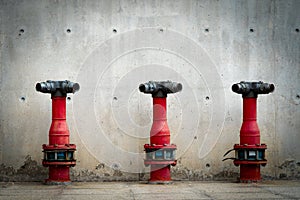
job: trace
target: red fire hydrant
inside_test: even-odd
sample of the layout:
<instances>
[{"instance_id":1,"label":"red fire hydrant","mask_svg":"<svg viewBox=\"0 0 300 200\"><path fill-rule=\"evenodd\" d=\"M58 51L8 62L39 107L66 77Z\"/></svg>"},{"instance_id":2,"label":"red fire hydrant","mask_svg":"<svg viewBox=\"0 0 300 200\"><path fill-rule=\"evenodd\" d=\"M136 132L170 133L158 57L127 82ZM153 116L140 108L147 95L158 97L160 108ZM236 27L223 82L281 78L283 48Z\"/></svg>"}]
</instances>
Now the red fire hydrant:
<instances>
[{"instance_id":1,"label":"red fire hydrant","mask_svg":"<svg viewBox=\"0 0 300 200\"><path fill-rule=\"evenodd\" d=\"M261 82L242 82L232 85L232 91L242 95L243 99L243 123L240 132L240 144L235 144L234 146L235 154L234 163L236 166L240 166L240 181L243 182L254 181L258 181L261 179L260 170L260 165L264 166L267 164L267 160L265 158L265 151L268 145L260 143L260 131L256 119L257 115L256 113L257 107L256 105L258 94L267 94L273 92L275 88L273 84L265 83ZM231 151L229 151L223 156L225 156Z\"/></svg>"},{"instance_id":2,"label":"red fire hydrant","mask_svg":"<svg viewBox=\"0 0 300 200\"><path fill-rule=\"evenodd\" d=\"M49 178L45 180L45 184L67 184L71 182L69 172L70 167L75 166L76 162L74 155L76 148L76 144L70 144L69 137L69 131L66 120L66 101L67 93L74 93L79 90L79 84L71 82L66 80L67 81L49 81L38 83L36 85L36 90L43 93L51 93L52 103L52 121L51 126L49 132L49 145L43 144L44 158L42 162L43 166L49 167Z\"/></svg>"},{"instance_id":3,"label":"red fire hydrant","mask_svg":"<svg viewBox=\"0 0 300 200\"><path fill-rule=\"evenodd\" d=\"M152 127L150 133L150 144L145 144L144 146L146 154L146 158L144 162L145 166L151 166L150 178L149 183L167 183L171 181L170 165L175 166L177 161L175 158L176 145L170 143L170 132L167 121L167 110L166 99L168 93L174 93L178 92L182 90L182 84L174 82L168 81L164 81L158 82L150 81L147 83L142 84L139 86L139 90L144 93L152 94L153 100L153 122Z\"/></svg>"}]
</instances>

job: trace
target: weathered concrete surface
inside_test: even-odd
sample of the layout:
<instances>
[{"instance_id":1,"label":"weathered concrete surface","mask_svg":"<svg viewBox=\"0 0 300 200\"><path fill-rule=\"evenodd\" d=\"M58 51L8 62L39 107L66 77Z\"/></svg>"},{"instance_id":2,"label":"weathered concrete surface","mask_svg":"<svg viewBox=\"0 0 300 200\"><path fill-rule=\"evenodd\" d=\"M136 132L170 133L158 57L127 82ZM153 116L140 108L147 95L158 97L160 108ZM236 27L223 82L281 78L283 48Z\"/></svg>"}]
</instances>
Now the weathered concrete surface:
<instances>
[{"instance_id":1,"label":"weathered concrete surface","mask_svg":"<svg viewBox=\"0 0 300 200\"><path fill-rule=\"evenodd\" d=\"M151 98L138 92L137 88L140 83L150 80L172 80L182 82L184 87L182 92L168 97L168 114L173 143L178 145L178 164L173 170L174 179L193 180L204 180L237 178L239 170L230 161L221 162L223 154L239 141L239 131L241 124L241 96L231 92L231 85L242 80L261 80L274 83L276 88L273 94L260 96L258 100L258 121L262 136L261 141L268 145L267 155L268 165L261 170L265 178L300 179L300 133L300 79L300 22L300 2L296 0L208 1L187 0L139 1L130 0L96 1L65 1L1 0L0 6L0 180L42 181L48 174L41 166L41 145L48 142L47 134L50 126L51 110L50 96L35 92L35 83L49 79L68 79L80 82L81 90L67 101L68 119L72 143L78 144L77 165L72 171L73 180L83 181L96 180L147 180L149 169L143 166L143 144L149 142L149 133L151 125Z\"/></svg>"},{"instance_id":2,"label":"weathered concrete surface","mask_svg":"<svg viewBox=\"0 0 300 200\"><path fill-rule=\"evenodd\" d=\"M257 184L241 184L226 182L175 182L169 185L151 185L143 183L129 182L125 183L120 182L90 183L74 183L68 186L48 186L37 183L0 183L0 199L8 200L9 199L59 199L135 199L133 200L144 199L206 199L208 200L213 199L217 200L218 199L300 199L300 185L299 181L274 181Z\"/></svg>"}]
</instances>

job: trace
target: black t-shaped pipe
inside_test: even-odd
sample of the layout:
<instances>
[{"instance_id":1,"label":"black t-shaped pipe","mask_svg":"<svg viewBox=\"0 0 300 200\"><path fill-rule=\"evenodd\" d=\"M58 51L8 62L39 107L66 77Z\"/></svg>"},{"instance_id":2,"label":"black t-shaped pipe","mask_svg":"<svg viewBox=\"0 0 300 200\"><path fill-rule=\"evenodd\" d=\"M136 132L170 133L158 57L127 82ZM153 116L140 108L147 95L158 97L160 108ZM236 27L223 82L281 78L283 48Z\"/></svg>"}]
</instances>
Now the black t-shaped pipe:
<instances>
[{"instance_id":1,"label":"black t-shaped pipe","mask_svg":"<svg viewBox=\"0 0 300 200\"><path fill-rule=\"evenodd\" d=\"M73 93L77 92L80 88L79 84L78 83L74 83L67 80L63 81L56 81L48 80L45 82L41 82L36 84L36 90L43 93L51 93L51 97L60 97L58 96L66 97L67 95L67 93Z\"/></svg>"},{"instance_id":2,"label":"black t-shaped pipe","mask_svg":"<svg viewBox=\"0 0 300 200\"><path fill-rule=\"evenodd\" d=\"M236 93L241 94L243 98L257 98L258 94L267 94L273 92L275 88L274 84L265 83L261 81L257 82L248 82L240 81L242 82L238 83L232 85L232 91Z\"/></svg>"},{"instance_id":3,"label":"black t-shaped pipe","mask_svg":"<svg viewBox=\"0 0 300 200\"><path fill-rule=\"evenodd\" d=\"M139 90L144 93L152 94L152 97L164 98L168 96L166 95L169 93L174 93L178 92L182 90L182 84L180 83L169 81L149 81L149 82L142 84L139 85Z\"/></svg>"}]
</instances>

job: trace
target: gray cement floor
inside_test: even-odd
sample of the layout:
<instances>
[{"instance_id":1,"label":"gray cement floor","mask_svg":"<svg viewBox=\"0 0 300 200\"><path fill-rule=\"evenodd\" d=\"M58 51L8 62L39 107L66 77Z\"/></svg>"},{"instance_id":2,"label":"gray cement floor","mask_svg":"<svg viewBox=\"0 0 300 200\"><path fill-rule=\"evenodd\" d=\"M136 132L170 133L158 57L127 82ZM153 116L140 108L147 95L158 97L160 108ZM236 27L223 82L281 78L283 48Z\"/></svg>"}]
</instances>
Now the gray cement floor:
<instances>
[{"instance_id":1,"label":"gray cement floor","mask_svg":"<svg viewBox=\"0 0 300 200\"><path fill-rule=\"evenodd\" d=\"M167 185L152 185L136 182L75 182L68 186L49 186L38 183L0 183L0 199L69 199L81 199L85 200L90 199L143 199L141 200L149 199L153 200L162 199L229 199L300 199L300 181L266 181L261 183L253 183L249 184L243 183L219 182L177 182Z\"/></svg>"}]
</instances>

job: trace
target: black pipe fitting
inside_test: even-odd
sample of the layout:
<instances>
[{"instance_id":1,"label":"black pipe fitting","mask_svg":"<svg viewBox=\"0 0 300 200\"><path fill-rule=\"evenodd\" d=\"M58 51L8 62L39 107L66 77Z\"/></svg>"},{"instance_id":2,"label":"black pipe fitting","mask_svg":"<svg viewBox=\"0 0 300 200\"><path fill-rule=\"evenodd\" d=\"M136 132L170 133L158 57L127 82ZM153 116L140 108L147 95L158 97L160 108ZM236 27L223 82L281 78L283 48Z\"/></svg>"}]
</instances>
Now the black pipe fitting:
<instances>
[{"instance_id":1,"label":"black pipe fitting","mask_svg":"<svg viewBox=\"0 0 300 200\"><path fill-rule=\"evenodd\" d=\"M239 83L233 84L232 87L232 91L236 93L241 94L243 98L257 98L258 94L267 94L273 92L275 88L274 84L265 83L261 81L257 82L248 82L242 81Z\"/></svg>"},{"instance_id":2,"label":"black pipe fitting","mask_svg":"<svg viewBox=\"0 0 300 200\"><path fill-rule=\"evenodd\" d=\"M36 91L38 91L44 93L51 93L51 97L56 97L60 96L65 97L67 96L67 93L73 93L77 92L80 88L79 84L78 83L74 83L67 80L63 81L56 81L48 80L45 82L37 83L36 86Z\"/></svg>"},{"instance_id":3,"label":"black pipe fitting","mask_svg":"<svg viewBox=\"0 0 300 200\"><path fill-rule=\"evenodd\" d=\"M149 81L149 82L142 84L139 85L139 91L148 94L152 94L152 97L156 97L163 98L167 97L167 94L170 93L174 93L178 92L182 90L182 84L180 83L169 81Z\"/></svg>"}]
</instances>

